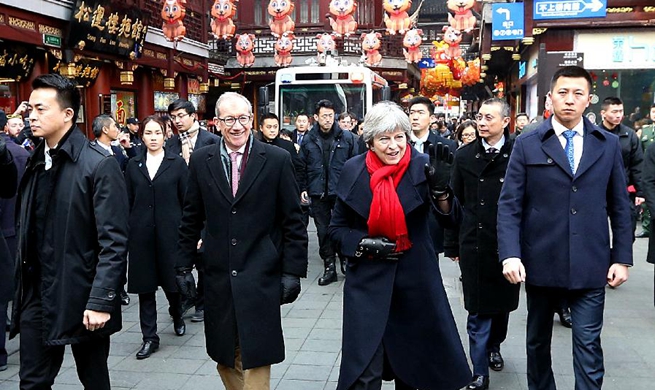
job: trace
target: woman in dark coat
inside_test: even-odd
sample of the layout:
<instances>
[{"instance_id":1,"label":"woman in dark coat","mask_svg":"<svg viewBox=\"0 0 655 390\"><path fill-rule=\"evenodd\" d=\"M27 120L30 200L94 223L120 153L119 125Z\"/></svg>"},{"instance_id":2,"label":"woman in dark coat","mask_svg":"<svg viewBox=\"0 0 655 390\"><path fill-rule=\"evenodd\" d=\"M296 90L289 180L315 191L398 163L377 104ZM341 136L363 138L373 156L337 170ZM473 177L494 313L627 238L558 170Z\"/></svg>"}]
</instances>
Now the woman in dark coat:
<instances>
[{"instance_id":1,"label":"woman in dark coat","mask_svg":"<svg viewBox=\"0 0 655 390\"><path fill-rule=\"evenodd\" d=\"M185 325L182 317L179 294L175 281L175 255L177 251L177 229L182 215L183 199L186 188L187 166L182 158L164 150L165 124L159 117L151 116L143 120L143 141L146 148L144 153L130 160L125 173L130 208L129 227L129 243L128 292L139 294L140 323L143 336L143 344L136 356L140 360L148 357L159 347L159 338L157 334L157 317L155 296L158 286L162 287L169 302L169 313L173 316L175 333L179 336L185 334Z\"/></svg>"},{"instance_id":2,"label":"woman in dark coat","mask_svg":"<svg viewBox=\"0 0 655 390\"><path fill-rule=\"evenodd\" d=\"M465 386L471 375L444 288L428 225L428 213L433 212L444 228L458 223L460 208L448 186L452 152L437 143L431 157L413 151L408 145L410 121L399 106L389 102L382 102L375 105L365 117L363 137L370 150L345 162L337 189L337 198L329 231L341 252L349 258L344 293L342 357L338 389L381 389L382 379L395 379L396 389L453 390Z\"/></svg>"}]
</instances>

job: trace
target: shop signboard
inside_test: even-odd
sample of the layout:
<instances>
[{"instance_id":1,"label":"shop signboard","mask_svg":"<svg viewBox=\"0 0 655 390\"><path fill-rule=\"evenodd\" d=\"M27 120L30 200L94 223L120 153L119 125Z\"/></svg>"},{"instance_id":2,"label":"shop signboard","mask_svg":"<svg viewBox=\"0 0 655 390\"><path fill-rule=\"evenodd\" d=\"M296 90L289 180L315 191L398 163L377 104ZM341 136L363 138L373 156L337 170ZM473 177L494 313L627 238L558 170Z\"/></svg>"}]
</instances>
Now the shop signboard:
<instances>
[{"instance_id":1,"label":"shop signboard","mask_svg":"<svg viewBox=\"0 0 655 390\"><path fill-rule=\"evenodd\" d=\"M81 50L108 53L126 57L133 59L141 56L148 25L147 16L137 7L129 7L120 1L92 0L77 0L71 16L69 34L67 38L68 46L77 48Z\"/></svg>"},{"instance_id":2,"label":"shop signboard","mask_svg":"<svg viewBox=\"0 0 655 390\"><path fill-rule=\"evenodd\" d=\"M47 34L43 34L43 41L44 45L59 48L61 47L61 37L55 35Z\"/></svg>"},{"instance_id":3,"label":"shop signboard","mask_svg":"<svg viewBox=\"0 0 655 390\"><path fill-rule=\"evenodd\" d=\"M497 4L492 4L492 40L511 40L522 39L524 36L524 3L499 3Z\"/></svg>"},{"instance_id":4,"label":"shop signboard","mask_svg":"<svg viewBox=\"0 0 655 390\"><path fill-rule=\"evenodd\" d=\"M0 75L4 78L9 78L17 81L21 81L29 76L32 72L35 62L36 50L28 45L11 44L6 42L0 41Z\"/></svg>"},{"instance_id":5,"label":"shop signboard","mask_svg":"<svg viewBox=\"0 0 655 390\"><path fill-rule=\"evenodd\" d=\"M533 7L533 20L566 19L589 18L602 18L606 17L607 0L534 0Z\"/></svg>"},{"instance_id":6,"label":"shop signboard","mask_svg":"<svg viewBox=\"0 0 655 390\"><path fill-rule=\"evenodd\" d=\"M538 63L538 79L537 92L539 96L546 96L550 88L551 79L554 74L559 68L567 66L575 66L584 67L584 53L571 51L553 52L545 52L545 44L541 44L540 49ZM542 101L539 107L539 113L543 108L543 103Z\"/></svg>"}]
</instances>

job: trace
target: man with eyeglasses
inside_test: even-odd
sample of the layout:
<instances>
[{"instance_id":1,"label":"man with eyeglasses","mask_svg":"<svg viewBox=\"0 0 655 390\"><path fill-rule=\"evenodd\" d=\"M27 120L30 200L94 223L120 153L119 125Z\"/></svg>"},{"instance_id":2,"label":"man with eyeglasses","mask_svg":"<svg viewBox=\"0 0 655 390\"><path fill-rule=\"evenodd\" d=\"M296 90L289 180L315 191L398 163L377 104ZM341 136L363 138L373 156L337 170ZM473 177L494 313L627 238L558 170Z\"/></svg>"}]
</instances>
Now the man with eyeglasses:
<instances>
[{"instance_id":1,"label":"man with eyeglasses","mask_svg":"<svg viewBox=\"0 0 655 390\"><path fill-rule=\"evenodd\" d=\"M468 312L467 325L470 353L474 375L467 389L487 389L489 385L489 368L500 372L505 366L500 350L501 343L506 339L510 312L518 308L519 286L509 283L503 276L497 250L497 205L513 145L509 136L510 108L505 100L493 98L483 102L476 117L480 138L460 148L455 156L452 181L453 192L463 205L464 215L458 238L446 244L446 256L460 263L465 307Z\"/></svg>"},{"instance_id":2,"label":"man with eyeglasses","mask_svg":"<svg viewBox=\"0 0 655 390\"><path fill-rule=\"evenodd\" d=\"M332 102L324 99L316 102L314 118L316 123L309 132L300 149L300 168L299 181L302 200L311 199L310 211L316 226L319 244L319 254L324 263L324 274L318 281L319 286L325 286L337 281L336 266L336 258L337 254L335 245L328 236L328 229L331 219L332 210L336 200L336 189L343 164L350 158L360 153L356 137L352 132L342 130L335 120L335 110ZM342 258L341 267L345 273L345 267Z\"/></svg>"},{"instance_id":3,"label":"man with eyeglasses","mask_svg":"<svg viewBox=\"0 0 655 390\"><path fill-rule=\"evenodd\" d=\"M211 133L201 126L197 120L196 109L192 102L185 99L177 99L170 104L168 108L168 112L178 132L165 142L165 148L175 154L183 157L188 165L190 160L190 156L197 150L205 146L220 143L220 137ZM200 322L204 321L204 295L205 285L204 281L205 277L202 259L205 248L201 239L197 244L197 255L194 262L198 273L197 292L195 303L195 312L190 320L193 322ZM184 313L189 308L187 303L183 302L182 309Z\"/></svg>"},{"instance_id":4,"label":"man with eyeglasses","mask_svg":"<svg viewBox=\"0 0 655 390\"><path fill-rule=\"evenodd\" d=\"M208 355L218 363L217 369L226 389L249 389L268 390L270 386L270 366L285 360L285 350L281 322L280 305L293 302L300 292L300 278L305 277L307 269L307 233L301 217L299 196L289 196L299 192L290 155L280 148L257 141L251 131L253 116L251 103L243 96L232 91L221 95L216 104L216 123L222 135L222 141L198 150L191 156L187 191L179 232L179 253L177 267L180 281L190 271L201 230L205 224L207 233L205 237L206 306L205 336Z\"/></svg>"}]
</instances>

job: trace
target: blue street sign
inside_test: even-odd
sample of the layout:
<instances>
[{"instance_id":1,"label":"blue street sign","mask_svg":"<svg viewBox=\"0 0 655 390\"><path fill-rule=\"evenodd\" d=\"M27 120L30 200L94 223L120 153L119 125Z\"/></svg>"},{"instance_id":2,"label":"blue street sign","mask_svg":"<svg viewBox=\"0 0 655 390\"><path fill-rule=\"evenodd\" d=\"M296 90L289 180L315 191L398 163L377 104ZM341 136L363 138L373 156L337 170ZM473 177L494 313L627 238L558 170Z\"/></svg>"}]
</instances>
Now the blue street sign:
<instances>
[{"instance_id":1,"label":"blue street sign","mask_svg":"<svg viewBox=\"0 0 655 390\"><path fill-rule=\"evenodd\" d=\"M435 68L436 66L435 62L433 58L425 57L427 58L422 58L418 63L418 68L421 69Z\"/></svg>"},{"instance_id":2,"label":"blue street sign","mask_svg":"<svg viewBox=\"0 0 655 390\"><path fill-rule=\"evenodd\" d=\"M591 18L604 18L606 15L607 0L534 0L533 9L533 20L558 19Z\"/></svg>"},{"instance_id":3,"label":"blue street sign","mask_svg":"<svg viewBox=\"0 0 655 390\"><path fill-rule=\"evenodd\" d=\"M492 40L511 40L522 39L524 36L524 3L498 3L492 5Z\"/></svg>"}]
</instances>

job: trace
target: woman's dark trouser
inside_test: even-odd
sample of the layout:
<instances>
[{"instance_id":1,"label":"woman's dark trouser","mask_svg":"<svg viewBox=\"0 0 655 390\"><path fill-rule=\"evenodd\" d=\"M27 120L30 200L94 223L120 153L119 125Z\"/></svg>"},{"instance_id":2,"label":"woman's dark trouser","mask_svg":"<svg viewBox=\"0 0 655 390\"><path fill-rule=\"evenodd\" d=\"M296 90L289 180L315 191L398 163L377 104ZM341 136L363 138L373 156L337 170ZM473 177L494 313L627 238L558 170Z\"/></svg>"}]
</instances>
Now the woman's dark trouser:
<instances>
[{"instance_id":1,"label":"woman's dark trouser","mask_svg":"<svg viewBox=\"0 0 655 390\"><path fill-rule=\"evenodd\" d=\"M381 343L374 354L372 360L354 384L349 387L349 390L380 390L382 385L382 379L385 362L385 354L383 344ZM396 377L394 380L396 390L415 390L415 389L406 384Z\"/></svg>"},{"instance_id":2,"label":"woman's dark trouser","mask_svg":"<svg viewBox=\"0 0 655 390\"><path fill-rule=\"evenodd\" d=\"M63 362L65 346L44 346L42 336L42 323L41 303L39 298L37 302L25 303L20 322L20 390L50 390ZM110 336L95 338L86 342L71 345L72 353L75 360L78 376L85 390L111 390L107 363L110 347Z\"/></svg>"},{"instance_id":3,"label":"woman's dark trouser","mask_svg":"<svg viewBox=\"0 0 655 390\"><path fill-rule=\"evenodd\" d=\"M160 340L157 334L157 317L156 292L148 293L139 294L139 304L140 324L144 341L152 341L158 344ZM164 291L170 307L170 314L175 318L181 317L180 308L180 294L176 292L168 292Z\"/></svg>"}]
</instances>

